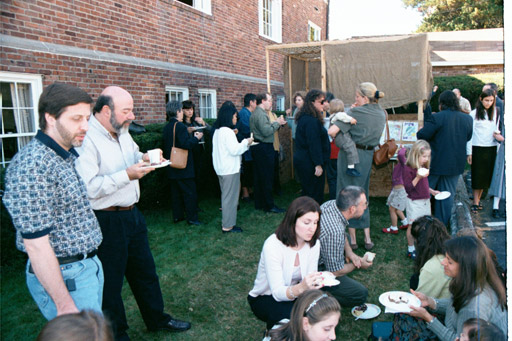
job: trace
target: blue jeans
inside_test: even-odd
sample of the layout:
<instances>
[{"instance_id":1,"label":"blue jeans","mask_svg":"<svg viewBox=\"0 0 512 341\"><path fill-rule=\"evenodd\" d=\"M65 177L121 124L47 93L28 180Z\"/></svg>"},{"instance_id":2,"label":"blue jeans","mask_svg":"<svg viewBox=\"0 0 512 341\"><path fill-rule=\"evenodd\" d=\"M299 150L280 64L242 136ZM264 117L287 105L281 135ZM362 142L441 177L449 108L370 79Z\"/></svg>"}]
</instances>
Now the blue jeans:
<instances>
[{"instance_id":1,"label":"blue jeans","mask_svg":"<svg viewBox=\"0 0 512 341\"><path fill-rule=\"evenodd\" d=\"M76 306L80 310L89 309L97 312L102 313L102 301L104 278L102 264L96 255L94 257L72 263L60 265L61 272L64 282L69 279L74 279L76 290L70 291L70 294ZM31 294L43 315L47 320L51 320L57 316L57 309L54 302L34 274L29 272L30 260L26 264L26 280L28 288Z\"/></svg>"}]
</instances>

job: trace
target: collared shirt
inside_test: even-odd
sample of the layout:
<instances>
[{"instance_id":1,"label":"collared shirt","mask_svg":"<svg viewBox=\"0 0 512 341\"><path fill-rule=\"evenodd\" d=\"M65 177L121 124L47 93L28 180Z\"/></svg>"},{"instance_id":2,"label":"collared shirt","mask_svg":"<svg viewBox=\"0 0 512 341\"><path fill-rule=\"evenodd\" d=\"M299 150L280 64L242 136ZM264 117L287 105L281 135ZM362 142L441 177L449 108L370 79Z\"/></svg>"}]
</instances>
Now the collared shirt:
<instances>
[{"instance_id":1,"label":"collared shirt","mask_svg":"<svg viewBox=\"0 0 512 341\"><path fill-rule=\"evenodd\" d=\"M257 106L250 118L250 129L253 134L254 138L257 142L269 143L273 143L274 139L274 132L278 130L281 125L277 122L271 123L269 118L266 112L261 107Z\"/></svg>"},{"instance_id":2,"label":"collared shirt","mask_svg":"<svg viewBox=\"0 0 512 341\"><path fill-rule=\"evenodd\" d=\"M89 123L90 127L82 146L76 149L80 155L76 163L77 170L85 182L88 197L94 210L99 210L114 206L126 207L138 203L140 195L139 181L129 179L126 169L142 159L142 154L128 132L120 134L116 140L95 117L91 116Z\"/></svg>"},{"instance_id":3,"label":"collared shirt","mask_svg":"<svg viewBox=\"0 0 512 341\"><path fill-rule=\"evenodd\" d=\"M327 271L335 272L344 268L345 254L344 256L345 236L345 230L348 223L347 219L342 214L336 204L336 200L330 200L321 205L322 215L321 213L320 224L321 230L319 239L321 244L319 263L325 265Z\"/></svg>"},{"instance_id":4,"label":"collared shirt","mask_svg":"<svg viewBox=\"0 0 512 341\"><path fill-rule=\"evenodd\" d=\"M74 163L78 155L72 147L68 152L42 131L38 131L37 136L15 155L6 171L6 188L3 201L12 218L13 224L16 229L16 246L20 251L27 252L22 239L34 239L48 235L50 244L57 257L64 257L87 253L97 249L102 240L101 230L87 197L84 184L74 167Z\"/></svg>"},{"instance_id":5,"label":"collared shirt","mask_svg":"<svg viewBox=\"0 0 512 341\"><path fill-rule=\"evenodd\" d=\"M476 109L471 111L470 115L473 119L473 131L472 138L467 142L466 149L466 155L472 155L472 146L487 147L497 146L497 142L494 137L493 133L498 130L498 126L496 120L496 108L494 114L494 120L489 120L487 111L483 120L476 119Z\"/></svg>"}]
</instances>

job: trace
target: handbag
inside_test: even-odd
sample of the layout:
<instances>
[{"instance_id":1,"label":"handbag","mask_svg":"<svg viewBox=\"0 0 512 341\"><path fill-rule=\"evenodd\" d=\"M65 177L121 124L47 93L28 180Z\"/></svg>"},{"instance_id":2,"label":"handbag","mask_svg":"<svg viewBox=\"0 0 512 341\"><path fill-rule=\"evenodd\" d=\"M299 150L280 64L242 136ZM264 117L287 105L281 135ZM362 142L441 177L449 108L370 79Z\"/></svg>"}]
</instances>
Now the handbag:
<instances>
[{"instance_id":1,"label":"handbag","mask_svg":"<svg viewBox=\"0 0 512 341\"><path fill-rule=\"evenodd\" d=\"M389 127L388 122L388 115L386 110L384 110L386 117L386 135L387 139L385 143L377 147L374 152L373 157L373 161L376 166L380 166L386 164L390 159L397 151L398 147L394 139L390 139Z\"/></svg>"},{"instance_id":2,"label":"handbag","mask_svg":"<svg viewBox=\"0 0 512 341\"><path fill-rule=\"evenodd\" d=\"M176 122L173 129L173 146L171 150L170 157L170 162L171 162L170 166L173 168L179 169L183 169L187 167L188 150L180 148L175 147L175 132L176 126Z\"/></svg>"}]
</instances>

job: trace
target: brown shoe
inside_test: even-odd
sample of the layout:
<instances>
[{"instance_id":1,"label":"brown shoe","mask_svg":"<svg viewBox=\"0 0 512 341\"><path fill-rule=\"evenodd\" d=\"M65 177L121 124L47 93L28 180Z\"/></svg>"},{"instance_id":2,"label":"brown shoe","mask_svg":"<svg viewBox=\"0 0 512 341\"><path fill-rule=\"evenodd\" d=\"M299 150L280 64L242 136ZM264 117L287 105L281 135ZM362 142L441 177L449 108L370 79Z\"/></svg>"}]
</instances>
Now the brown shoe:
<instances>
[{"instance_id":1,"label":"brown shoe","mask_svg":"<svg viewBox=\"0 0 512 341\"><path fill-rule=\"evenodd\" d=\"M371 243L365 243L365 249L369 251L373 249L374 247L374 243L370 242Z\"/></svg>"}]
</instances>

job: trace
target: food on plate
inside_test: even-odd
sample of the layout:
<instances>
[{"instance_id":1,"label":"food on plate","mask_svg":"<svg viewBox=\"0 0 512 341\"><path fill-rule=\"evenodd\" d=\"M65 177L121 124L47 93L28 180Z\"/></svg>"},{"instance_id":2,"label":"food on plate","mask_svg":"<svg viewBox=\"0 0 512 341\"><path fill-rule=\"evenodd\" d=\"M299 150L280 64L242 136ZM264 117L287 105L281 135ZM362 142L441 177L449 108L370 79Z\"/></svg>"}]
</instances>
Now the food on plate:
<instances>
[{"instance_id":1,"label":"food on plate","mask_svg":"<svg viewBox=\"0 0 512 341\"><path fill-rule=\"evenodd\" d=\"M358 306L354 309L353 314L357 316L361 316L367 309L368 308L366 304L364 304L359 306Z\"/></svg>"},{"instance_id":2,"label":"food on plate","mask_svg":"<svg viewBox=\"0 0 512 341\"><path fill-rule=\"evenodd\" d=\"M373 262L374 259L376 254L372 252L366 252L363 257L364 259L366 256L366 260L369 262Z\"/></svg>"},{"instance_id":3,"label":"food on plate","mask_svg":"<svg viewBox=\"0 0 512 341\"><path fill-rule=\"evenodd\" d=\"M407 297L400 293L393 293L388 295L388 300L393 303L399 304L404 303L406 304L409 303L409 299Z\"/></svg>"}]
</instances>

